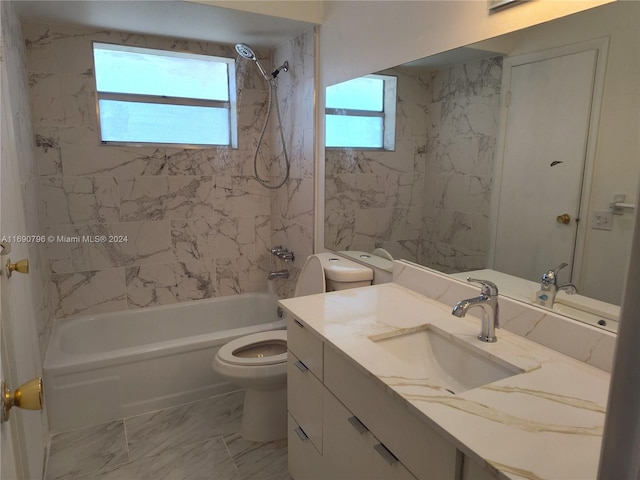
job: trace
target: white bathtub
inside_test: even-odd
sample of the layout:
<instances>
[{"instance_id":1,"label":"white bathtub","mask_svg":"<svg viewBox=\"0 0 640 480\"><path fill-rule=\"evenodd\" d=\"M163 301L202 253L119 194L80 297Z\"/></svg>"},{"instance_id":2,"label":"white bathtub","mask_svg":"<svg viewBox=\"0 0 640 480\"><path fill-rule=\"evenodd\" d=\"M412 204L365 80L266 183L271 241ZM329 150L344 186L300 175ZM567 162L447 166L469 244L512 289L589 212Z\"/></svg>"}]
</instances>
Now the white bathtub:
<instances>
[{"instance_id":1,"label":"white bathtub","mask_svg":"<svg viewBox=\"0 0 640 480\"><path fill-rule=\"evenodd\" d=\"M212 360L219 347L235 338L255 332L285 328L285 322L278 317L276 299L268 294L245 294L142 309L69 318L57 321L53 330L43 369L45 399L51 432L61 432L147 412L197 400L238 389L223 380L211 367Z\"/></svg>"}]
</instances>

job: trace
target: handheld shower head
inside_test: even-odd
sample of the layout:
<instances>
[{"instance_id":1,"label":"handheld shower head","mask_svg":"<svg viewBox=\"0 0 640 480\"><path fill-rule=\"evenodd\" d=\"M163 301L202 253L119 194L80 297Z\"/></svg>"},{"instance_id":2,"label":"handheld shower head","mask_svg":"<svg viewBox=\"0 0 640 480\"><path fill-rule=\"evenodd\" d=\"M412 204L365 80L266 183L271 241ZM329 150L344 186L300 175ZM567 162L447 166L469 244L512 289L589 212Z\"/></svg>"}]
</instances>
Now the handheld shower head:
<instances>
[{"instance_id":1,"label":"handheld shower head","mask_svg":"<svg viewBox=\"0 0 640 480\"><path fill-rule=\"evenodd\" d=\"M247 59L254 60L256 62L257 58L253 50L248 45L241 43L235 45L235 48L238 54Z\"/></svg>"},{"instance_id":2,"label":"handheld shower head","mask_svg":"<svg viewBox=\"0 0 640 480\"><path fill-rule=\"evenodd\" d=\"M254 61L262 75L268 83L272 79L266 72L258 60L256 55L252 48L245 44L240 43L235 45L235 48L238 54L244 58Z\"/></svg>"}]
</instances>

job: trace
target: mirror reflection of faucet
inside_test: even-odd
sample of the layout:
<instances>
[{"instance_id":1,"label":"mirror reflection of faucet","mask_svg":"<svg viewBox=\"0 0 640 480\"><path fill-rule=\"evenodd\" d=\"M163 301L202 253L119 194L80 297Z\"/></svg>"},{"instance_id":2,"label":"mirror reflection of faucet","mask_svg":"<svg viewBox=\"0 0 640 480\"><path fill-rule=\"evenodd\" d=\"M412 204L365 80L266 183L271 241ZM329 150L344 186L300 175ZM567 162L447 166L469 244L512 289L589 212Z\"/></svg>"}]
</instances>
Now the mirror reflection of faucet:
<instances>
[{"instance_id":1,"label":"mirror reflection of faucet","mask_svg":"<svg viewBox=\"0 0 640 480\"><path fill-rule=\"evenodd\" d=\"M466 281L481 284L481 292L480 296L460 301L455 304L452 311L453 316L464 317L469 309L478 306L483 309L483 315L481 327L481 331L477 337L479 340L490 343L496 342L495 328L499 328L499 319L498 288L494 283L487 280L477 279L468 277Z\"/></svg>"},{"instance_id":2,"label":"mirror reflection of faucet","mask_svg":"<svg viewBox=\"0 0 640 480\"><path fill-rule=\"evenodd\" d=\"M548 308L552 308L558 291L564 290L569 294L577 293L577 289L575 285L570 283L559 285L558 282L558 272L569 264L563 262L555 269L549 270L542 275L540 290L537 291L535 301L538 304Z\"/></svg>"}]
</instances>

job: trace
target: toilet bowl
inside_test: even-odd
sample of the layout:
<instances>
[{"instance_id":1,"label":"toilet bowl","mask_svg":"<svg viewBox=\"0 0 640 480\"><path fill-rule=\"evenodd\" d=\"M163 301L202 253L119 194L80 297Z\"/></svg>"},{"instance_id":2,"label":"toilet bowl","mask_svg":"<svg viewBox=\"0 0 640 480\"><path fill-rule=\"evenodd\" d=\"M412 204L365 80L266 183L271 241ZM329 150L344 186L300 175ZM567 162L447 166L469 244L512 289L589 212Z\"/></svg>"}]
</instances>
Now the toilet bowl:
<instances>
[{"instance_id":1,"label":"toilet bowl","mask_svg":"<svg viewBox=\"0 0 640 480\"><path fill-rule=\"evenodd\" d=\"M286 385L287 357L286 330L275 330L245 336L231 341L220 348L213 360L213 368L226 380L245 389L245 394L240 433L243 438L253 441L269 441L286 437Z\"/></svg>"},{"instance_id":2,"label":"toilet bowl","mask_svg":"<svg viewBox=\"0 0 640 480\"><path fill-rule=\"evenodd\" d=\"M287 434L287 396L286 385L287 361L286 330L275 330L241 337L226 344L219 349L213 360L212 368L232 384L245 388L245 396L240 431L240 435L246 440L263 442L286 438ZM369 268L330 253L321 253L309 256L303 267L299 276L295 292L295 297L367 285L371 285L373 271Z\"/></svg>"}]
</instances>

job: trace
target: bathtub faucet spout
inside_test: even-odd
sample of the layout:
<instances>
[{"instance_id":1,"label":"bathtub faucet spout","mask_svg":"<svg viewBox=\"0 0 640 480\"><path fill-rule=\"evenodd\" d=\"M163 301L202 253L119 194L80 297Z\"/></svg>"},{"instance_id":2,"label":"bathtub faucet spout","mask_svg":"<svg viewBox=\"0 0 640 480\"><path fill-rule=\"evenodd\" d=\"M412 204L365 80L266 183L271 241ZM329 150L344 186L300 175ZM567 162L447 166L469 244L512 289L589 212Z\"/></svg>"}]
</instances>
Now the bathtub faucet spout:
<instances>
[{"instance_id":1,"label":"bathtub faucet spout","mask_svg":"<svg viewBox=\"0 0 640 480\"><path fill-rule=\"evenodd\" d=\"M271 272L267 275L269 280L278 279L285 279L289 277L289 271L285 269L286 270L282 270Z\"/></svg>"}]
</instances>

